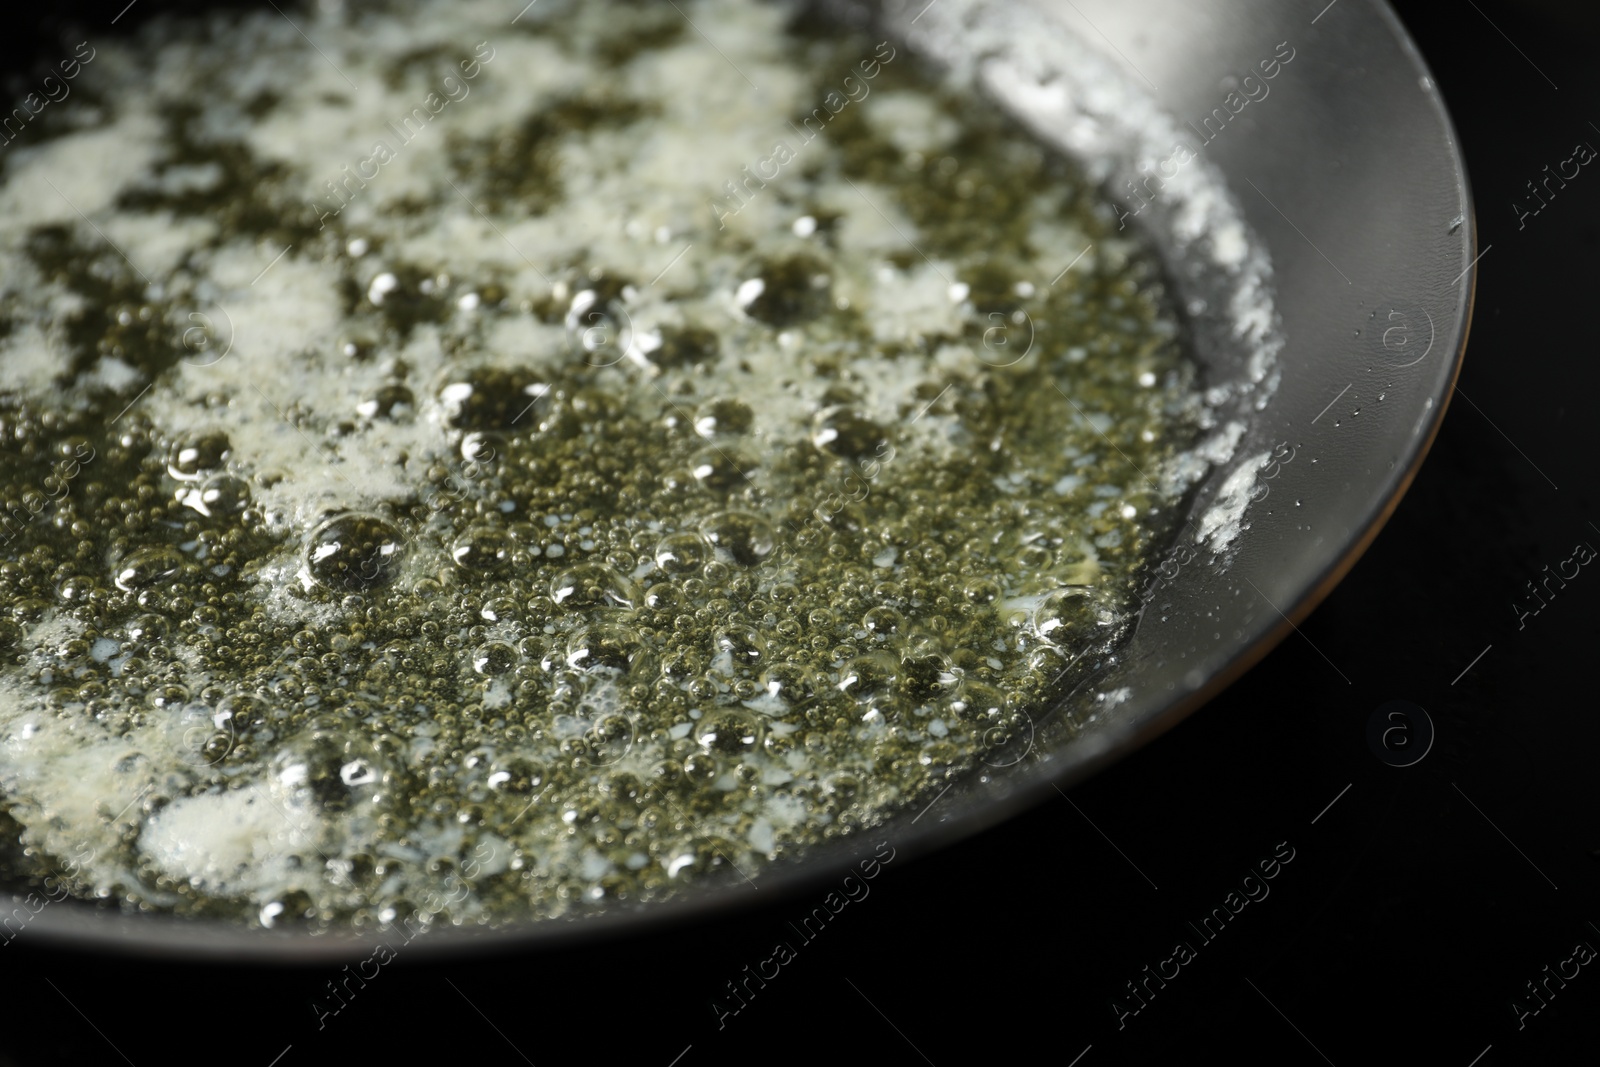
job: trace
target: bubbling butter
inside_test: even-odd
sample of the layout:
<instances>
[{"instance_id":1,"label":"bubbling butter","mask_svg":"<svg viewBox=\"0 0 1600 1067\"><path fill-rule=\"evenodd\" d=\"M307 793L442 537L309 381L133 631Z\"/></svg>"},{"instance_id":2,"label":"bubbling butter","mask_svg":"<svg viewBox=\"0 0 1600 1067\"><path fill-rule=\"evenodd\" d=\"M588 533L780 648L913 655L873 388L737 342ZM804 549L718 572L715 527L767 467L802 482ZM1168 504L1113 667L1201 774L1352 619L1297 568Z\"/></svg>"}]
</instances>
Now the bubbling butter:
<instances>
[{"instance_id":1,"label":"bubbling butter","mask_svg":"<svg viewBox=\"0 0 1600 1067\"><path fill-rule=\"evenodd\" d=\"M6 516L0 575L0 803L24 850L19 878L45 876L74 855L74 892L131 908L312 928L512 921L662 899L706 878L758 879L765 863L886 820L1009 748L1127 632L1140 572L1171 533L1206 414L1159 267L1080 173L983 100L945 85L887 42L819 33L787 6L737 0L661 5L546 0L508 24L497 3L391 3L381 14L325 7L305 26L315 50L275 14L155 23L137 42L107 46L56 125L7 150L0 175L0 512Z\"/></svg>"}]
</instances>

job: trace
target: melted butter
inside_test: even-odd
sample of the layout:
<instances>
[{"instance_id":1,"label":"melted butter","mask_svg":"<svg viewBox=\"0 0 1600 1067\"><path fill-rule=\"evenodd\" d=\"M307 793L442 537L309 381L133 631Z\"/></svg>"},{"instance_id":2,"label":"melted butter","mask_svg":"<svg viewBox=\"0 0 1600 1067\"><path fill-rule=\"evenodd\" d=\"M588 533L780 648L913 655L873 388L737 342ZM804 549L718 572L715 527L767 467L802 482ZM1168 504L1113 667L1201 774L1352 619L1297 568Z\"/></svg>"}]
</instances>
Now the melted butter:
<instances>
[{"instance_id":1,"label":"melted butter","mask_svg":"<svg viewBox=\"0 0 1600 1067\"><path fill-rule=\"evenodd\" d=\"M1126 632L1141 570L1172 529L1178 483L1161 477L1194 441L1202 407L1154 256L1116 233L1114 214L1078 174L981 101L949 92L886 44L785 30L782 8L724 0L696 9L739 67L653 5L545 3L508 29L478 4L319 18L325 60L262 16L204 42L176 23L138 46L106 46L93 113L8 157L0 216L0 361L18 371L0 402L0 507L12 517L0 564L0 790L23 847L19 877L68 870L80 896L249 923L495 922L654 899L881 822L1032 736L1032 718ZM26 191L70 172L89 219Z\"/></svg>"}]
</instances>

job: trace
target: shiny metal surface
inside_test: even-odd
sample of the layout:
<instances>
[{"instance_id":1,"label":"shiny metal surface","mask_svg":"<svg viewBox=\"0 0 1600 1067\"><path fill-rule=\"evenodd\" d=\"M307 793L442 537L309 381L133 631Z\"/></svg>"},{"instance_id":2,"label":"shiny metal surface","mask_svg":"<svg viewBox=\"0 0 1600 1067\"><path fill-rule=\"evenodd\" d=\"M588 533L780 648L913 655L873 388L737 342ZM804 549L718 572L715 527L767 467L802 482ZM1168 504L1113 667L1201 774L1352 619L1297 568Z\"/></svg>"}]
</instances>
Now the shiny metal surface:
<instances>
[{"instance_id":1,"label":"shiny metal surface","mask_svg":"<svg viewBox=\"0 0 1600 1067\"><path fill-rule=\"evenodd\" d=\"M1039 34L1072 32L1139 83L1177 121L1198 120L1223 101L1230 84L1288 41L1296 55L1263 98L1204 146L1203 159L1220 170L1251 231L1269 252L1284 339L1281 385L1263 408L1251 411L1236 457L1268 453L1242 532L1225 562L1193 550L1193 524L1172 548L1132 640L1058 715L1041 710L1025 752L951 788L922 813L914 811L847 846L766 870L761 888L795 887L831 875L855 850L887 838L906 855L970 834L1128 754L1189 714L1282 640L1359 558L1404 493L1444 414L1460 363L1472 305L1475 235L1466 174L1448 116L1420 58L1387 4L1370 0L1286 4L1264 0L1035 0L1012 7L1039 13ZM29 923L30 935L107 949L289 960L364 955L373 942L359 938L255 932L61 905L49 906ZM751 900L748 887L715 887L663 906L487 933L447 930L420 937L409 953L518 947L684 919ZM1212 382L1241 376L1241 353L1201 317L1194 322L1196 348ZM1186 297L1215 297L1218 280L1173 256L1173 282ZM886 32L916 38L921 0L883 14ZM1226 466L1202 485L1192 518L1214 503ZM1332 662L1310 685L1347 686L1351 680ZM1097 713L1092 693L1126 690L1113 710ZM1141 217L1158 243L1164 243L1158 211Z\"/></svg>"}]
</instances>

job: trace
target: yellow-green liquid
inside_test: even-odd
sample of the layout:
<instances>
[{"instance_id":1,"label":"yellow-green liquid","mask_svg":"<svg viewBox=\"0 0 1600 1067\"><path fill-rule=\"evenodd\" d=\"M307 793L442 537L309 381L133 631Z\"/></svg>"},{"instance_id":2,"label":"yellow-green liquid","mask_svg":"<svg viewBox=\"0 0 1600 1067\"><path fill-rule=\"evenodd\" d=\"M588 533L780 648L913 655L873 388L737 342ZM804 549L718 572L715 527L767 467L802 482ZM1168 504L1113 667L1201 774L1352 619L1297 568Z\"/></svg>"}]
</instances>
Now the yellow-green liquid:
<instances>
[{"instance_id":1,"label":"yellow-green liquid","mask_svg":"<svg viewBox=\"0 0 1600 1067\"><path fill-rule=\"evenodd\" d=\"M1199 402L1155 256L1125 239L1096 190L985 102L945 89L902 51L863 74L880 43L797 27L751 76L807 83L746 158L788 161L773 178L730 172L637 270L517 248L549 284L531 290L508 281L502 231L577 210L568 153L669 136L658 101L628 95L629 71L677 48L715 55L665 8L586 3L502 31L546 39L584 65L566 97L485 132L441 113L436 137L403 150L447 154L449 177L369 215L329 211L328 175L258 158L225 122L294 123L278 93L217 70L188 102L162 104L161 150L146 176L184 165L216 177L198 191L153 181L120 195L108 215L221 220L179 265L148 278L82 222L39 224L0 251L68 304L12 283L0 300L0 334L42 323L61 346L58 386L0 397L0 506L13 518L0 557L6 751L0 774L18 878L66 872L76 894L122 906L277 925L368 926L395 921L490 923L663 898L716 873L759 881L764 865L927 802L953 778L1021 756L1036 722L1128 629L1140 572L1171 529L1176 501L1158 472L1193 441ZM214 249L242 239L328 273L347 319L313 354L283 358L282 379L348 365L359 396L259 404L221 358L203 380L181 338ZM243 420L278 417L304 437L307 472L374 445L389 424L426 450L392 457L411 490L306 514L271 514L279 470L241 446ZM465 200L495 227L431 260L391 251ZM884 102L940 117L937 151L919 152L869 117ZM236 870L205 855L208 828L236 817L266 833ZM951 308L936 331L886 292L937 276ZM150 412L180 380L211 422L178 432ZM421 45L371 61L398 86L433 84ZM493 341L506 321L565 331L562 345L530 354ZM459 112L517 91L518 69L496 58ZM77 739L108 756L75 772L94 798L69 802L62 768ZM481 36L467 14L441 58L446 70ZM108 355L137 373L109 387L93 370ZM849 79L871 91L835 110L827 101ZM417 338L430 339L440 371L415 367ZM861 226L886 236L864 251ZM56 740L36 753L29 729Z\"/></svg>"}]
</instances>

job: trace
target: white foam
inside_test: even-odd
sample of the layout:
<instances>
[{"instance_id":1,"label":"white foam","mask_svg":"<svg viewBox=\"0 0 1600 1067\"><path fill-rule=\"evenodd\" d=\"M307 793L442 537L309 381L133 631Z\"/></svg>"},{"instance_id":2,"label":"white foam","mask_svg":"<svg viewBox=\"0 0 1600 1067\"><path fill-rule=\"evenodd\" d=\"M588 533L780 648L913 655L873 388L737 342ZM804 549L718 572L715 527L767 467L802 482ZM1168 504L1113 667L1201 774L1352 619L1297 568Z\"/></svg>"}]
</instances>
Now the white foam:
<instances>
[{"instance_id":1,"label":"white foam","mask_svg":"<svg viewBox=\"0 0 1600 1067\"><path fill-rule=\"evenodd\" d=\"M1223 482L1212 505L1205 511L1197 525L1197 541L1209 542L1212 551L1220 553L1230 546L1244 530L1243 516L1252 496L1258 472L1265 466L1270 458L1270 453L1264 452L1247 458L1238 464Z\"/></svg>"},{"instance_id":2,"label":"white foam","mask_svg":"<svg viewBox=\"0 0 1600 1067\"><path fill-rule=\"evenodd\" d=\"M270 785L259 783L231 791L177 799L149 819L139 841L144 856L170 876L183 880L206 892L246 893L277 889L317 875L315 868L298 875L303 855L313 857L322 822L317 815L291 796L273 796Z\"/></svg>"}]
</instances>

